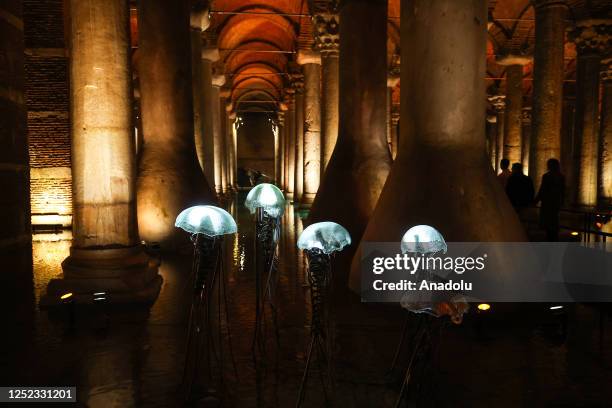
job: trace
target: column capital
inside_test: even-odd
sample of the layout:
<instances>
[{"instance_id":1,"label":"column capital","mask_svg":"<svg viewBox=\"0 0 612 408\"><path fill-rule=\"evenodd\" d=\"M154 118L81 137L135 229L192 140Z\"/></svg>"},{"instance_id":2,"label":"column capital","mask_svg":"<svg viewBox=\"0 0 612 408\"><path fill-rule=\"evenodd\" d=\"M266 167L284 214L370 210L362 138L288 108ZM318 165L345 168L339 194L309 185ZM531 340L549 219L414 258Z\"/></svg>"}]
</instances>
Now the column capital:
<instances>
[{"instance_id":1,"label":"column capital","mask_svg":"<svg viewBox=\"0 0 612 408\"><path fill-rule=\"evenodd\" d=\"M612 49L612 19L584 19L576 22L574 26L569 31L569 39L575 43L577 51L579 55L608 55Z\"/></svg>"},{"instance_id":2,"label":"column capital","mask_svg":"<svg viewBox=\"0 0 612 408\"><path fill-rule=\"evenodd\" d=\"M294 92L300 94L304 93L304 76L301 72L299 73L298 72L290 74L291 84L291 88L293 88Z\"/></svg>"},{"instance_id":3,"label":"column capital","mask_svg":"<svg viewBox=\"0 0 612 408\"><path fill-rule=\"evenodd\" d=\"M321 53L317 51L313 50L305 50L299 49L297 55L297 62L299 65L312 64L321 64Z\"/></svg>"},{"instance_id":4,"label":"column capital","mask_svg":"<svg viewBox=\"0 0 612 408\"><path fill-rule=\"evenodd\" d=\"M235 111L230 111L232 112L228 112L228 119L231 121L235 120L237 116Z\"/></svg>"},{"instance_id":5,"label":"column capital","mask_svg":"<svg viewBox=\"0 0 612 408\"><path fill-rule=\"evenodd\" d=\"M319 13L314 15L312 19L313 27L314 44L313 48L319 51L324 55L337 55L339 51L339 15L331 13Z\"/></svg>"},{"instance_id":6,"label":"column capital","mask_svg":"<svg viewBox=\"0 0 612 408\"><path fill-rule=\"evenodd\" d=\"M190 26L192 30L203 31L207 30L210 26L210 16L209 12L208 7L197 7L192 10L190 14Z\"/></svg>"},{"instance_id":7,"label":"column capital","mask_svg":"<svg viewBox=\"0 0 612 408\"><path fill-rule=\"evenodd\" d=\"M397 126L400 120L400 114L399 110L395 109L395 106L392 110L391 115L392 126Z\"/></svg>"},{"instance_id":8,"label":"column capital","mask_svg":"<svg viewBox=\"0 0 612 408\"><path fill-rule=\"evenodd\" d=\"M212 86L218 87L222 87L225 84L226 80L225 76L224 74L220 74L216 73L218 74L213 74L212 79Z\"/></svg>"},{"instance_id":9,"label":"column capital","mask_svg":"<svg viewBox=\"0 0 612 408\"><path fill-rule=\"evenodd\" d=\"M392 88L394 88L399 84L400 80L400 76L398 72L391 71L388 73L387 80L387 87Z\"/></svg>"},{"instance_id":10,"label":"column capital","mask_svg":"<svg viewBox=\"0 0 612 408\"><path fill-rule=\"evenodd\" d=\"M504 95L492 95L487 97L488 102L493 106L494 110L498 113L500 113L504 111L506 106L506 101L505 103L506 96Z\"/></svg>"},{"instance_id":11,"label":"column capital","mask_svg":"<svg viewBox=\"0 0 612 408\"><path fill-rule=\"evenodd\" d=\"M524 107L522 110L521 115L521 119L523 123L530 123L532 118L532 108L530 107Z\"/></svg>"},{"instance_id":12,"label":"column capital","mask_svg":"<svg viewBox=\"0 0 612 408\"><path fill-rule=\"evenodd\" d=\"M600 77L602 82L607 83L612 83L612 57L608 57L601 60Z\"/></svg>"},{"instance_id":13,"label":"column capital","mask_svg":"<svg viewBox=\"0 0 612 408\"><path fill-rule=\"evenodd\" d=\"M497 123L497 115L489 113L487 113L486 117L486 121L489 123Z\"/></svg>"}]
</instances>

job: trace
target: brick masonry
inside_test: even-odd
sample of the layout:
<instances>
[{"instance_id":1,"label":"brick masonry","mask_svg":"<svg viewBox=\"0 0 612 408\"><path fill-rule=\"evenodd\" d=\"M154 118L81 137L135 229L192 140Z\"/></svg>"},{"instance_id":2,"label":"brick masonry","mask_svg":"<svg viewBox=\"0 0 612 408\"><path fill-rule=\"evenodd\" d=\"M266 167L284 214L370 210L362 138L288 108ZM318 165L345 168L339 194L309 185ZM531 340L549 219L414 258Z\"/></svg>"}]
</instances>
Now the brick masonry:
<instances>
[{"instance_id":1,"label":"brick masonry","mask_svg":"<svg viewBox=\"0 0 612 408\"><path fill-rule=\"evenodd\" d=\"M64 13L62 0L23 0L23 10L26 53L25 66L27 118L31 179L30 187L33 223L45 223L43 214L72 215L72 198L69 103L69 64L67 56L64 31Z\"/></svg>"}]
</instances>

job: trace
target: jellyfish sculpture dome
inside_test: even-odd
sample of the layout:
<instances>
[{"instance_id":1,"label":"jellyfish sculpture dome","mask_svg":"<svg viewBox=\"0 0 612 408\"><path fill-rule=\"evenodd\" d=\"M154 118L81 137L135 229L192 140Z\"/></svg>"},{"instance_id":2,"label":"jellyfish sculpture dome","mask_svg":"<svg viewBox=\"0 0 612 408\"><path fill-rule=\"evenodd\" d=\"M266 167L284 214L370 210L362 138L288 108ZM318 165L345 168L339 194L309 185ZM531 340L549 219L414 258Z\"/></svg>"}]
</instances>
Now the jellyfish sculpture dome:
<instances>
[{"instance_id":1,"label":"jellyfish sculpture dome","mask_svg":"<svg viewBox=\"0 0 612 408\"><path fill-rule=\"evenodd\" d=\"M301 234L297 243L298 248L302 250L310 250L317 248L327 254L334 252L340 251L345 247L351 244L351 238L349 232L342 226L333 222L320 222L308 226Z\"/></svg>"},{"instance_id":2,"label":"jellyfish sculpture dome","mask_svg":"<svg viewBox=\"0 0 612 408\"><path fill-rule=\"evenodd\" d=\"M415 253L427 255L432 255L438 253L446 253L447 249L446 243L441 233L434 228L428 225L418 225L410 228L403 236L401 242L401 249L402 253Z\"/></svg>"},{"instance_id":3,"label":"jellyfish sculpture dome","mask_svg":"<svg viewBox=\"0 0 612 408\"><path fill-rule=\"evenodd\" d=\"M269 216L277 218L283 214L285 205L285 200L282 192L275 185L267 183L261 183L251 189L245 201L245 205L253 215L258 208L262 208Z\"/></svg>"},{"instance_id":4,"label":"jellyfish sculpture dome","mask_svg":"<svg viewBox=\"0 0 612 408\"><path fill-rule=\"evenodd\" d=\"M214 237L236 233L237 227L235 220L228 212L221 208L209 205L198 205L186 209L181 212L176 219L175 226L193 234L203 234L209 237Z\"/></svg>"}]
</instances>

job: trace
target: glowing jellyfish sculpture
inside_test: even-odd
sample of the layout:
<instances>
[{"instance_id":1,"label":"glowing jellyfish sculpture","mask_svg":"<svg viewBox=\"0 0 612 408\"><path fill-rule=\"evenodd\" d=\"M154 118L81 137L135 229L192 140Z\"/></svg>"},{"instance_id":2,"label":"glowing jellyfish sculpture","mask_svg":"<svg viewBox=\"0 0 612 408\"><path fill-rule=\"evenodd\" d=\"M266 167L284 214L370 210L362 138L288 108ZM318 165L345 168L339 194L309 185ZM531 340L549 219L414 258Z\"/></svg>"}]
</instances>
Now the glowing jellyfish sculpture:
<instances>
[{"instance_id":1,"label":"glowing jellyfish sculpture","mask_svg":"<svg viewBox=\"0 0 612 408\"><path fill-rule=\"evenodd\" d=\"M311 320L311 337L308 349L305 369L299 392L297 406L301 405L313 350L316 350L322 369L326 367L327 377L327 387L324 381L323 389L327 401L328 391L332 383L331 376L332 352L331 339L329 333L330 322L329 315L329 292L332 275L331 270L331 255L342 250L351 243L351 237L347 230L339 224L332 222L320 222L308 226L301 234L297 243L298 248L304 251L308 260L308 275L310 287L312 315Z\"/></svg>"},{"instance_id":2,"label":"glowing jellyfish sculpture","mask_svg":"<svg viewBox=\"0 0 612 408\"><path fill-rule=\"evenodd\" d=\"M419 360L419 355L424 356L431 354L430 350L434 334L431 328L431 322L423 317L428 315L438 317L443 314L449 314L454 323L460 323L463 315L467 309L467 304L462 297L455 297L449 301L436 302L429 293L425 293L418 291L409 291L404 294L400 303L402 307L410 311L421 315L415 334L409 361L399 395L396 403L396 407L400 406L410 380L415 360ZM447 253L447 245L441 233L433 227L426 225L418 225L409 229L402 238L400 247L403 254L407 254L413 257L422 257L427 265L427 259ZM402 350L406 336L409 323L407 318L391 367L391 372L395 367L399 356ZM435 281L434 274L427 266L416 272L420 280Z\"/></svg>"},{"instance_id":3,"label":"glowing jellyfish sculpture","mask_svg":"<svg viewBox=\"0 0 612 408\"><path fill-rule=\"evenodd\" d=\"M263 329L264 309L266 302L270 305L278 342L279 336L278 327L276 323L277 315L274 298L278 266L278 253L277 249L280 236L280 223L285 207L285 200L281 191L274 184L262 183L252 188L246 198L245 205L256 218L255 250L256 280L256 320L252 347L254 352L259 350L263 353L265 343Z\"/></svg>"},{"instance_id":4,"label":"glowing jellyfish sculpture","mask_svg":"<svg viewBox=\"0 0 612 408\"><path fill-rule=\"evenodd\" d=\"M187 395L191 394L191 388L195 377L199 371L198 366L202 357L200 349L203 343L202 336L211 336L209 317L210 300L214 285L217 281L219 285L219 293L225 293L223 286L224 279L217 276L223 273L222 256L222 247L221 243L225 235L233 234L237 232L236 222L228 212L218 207L207 205L201 205L187 208L179 214L174 225L191 234L191 240L194 246L194 251L192 267L193 293L188 329L188 338L183 380ZM211 372L210 361L211 349L207 349L205 357L209 365L207 372ZM226 310L225 316L229 323L229 317ZM218 333L221 340L222 335ZM210 347L210 342L206 342Z\"/></svg>"}]
</instances>

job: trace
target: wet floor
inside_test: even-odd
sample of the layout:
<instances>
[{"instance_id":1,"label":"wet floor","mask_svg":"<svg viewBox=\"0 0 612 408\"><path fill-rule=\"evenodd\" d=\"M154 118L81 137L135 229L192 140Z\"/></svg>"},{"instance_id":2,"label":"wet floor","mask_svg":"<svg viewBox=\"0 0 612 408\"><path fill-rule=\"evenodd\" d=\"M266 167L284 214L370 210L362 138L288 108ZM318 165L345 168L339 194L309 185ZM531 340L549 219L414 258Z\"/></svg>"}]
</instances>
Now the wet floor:
<instances>
[{"instance_id":1,"label":"wet floor","mask_svg":"<svg viewBox=\"0 0 612 408\"><path fill-rule=\"evenodd\" d=\"M7 330L2 336L0 385L76 385L80 407L167 407L182 406L295 407L303 372L310 331L310 297L304 256L294 247L302 228L302 214L287 205L279 248L279 270L275 304L278 308L276 325L268 307L263 332L254 356L253 343L256 309L253 246L254 221L240 199L225 203L239 224L239 233L224 242L224 282L228 307L216 291L211 314L214 330L210 363L200 358L195 382L188 396L182 382L191 291L189 287L190 255L164 256L160 271L164 281L160 296L150 310L124 307L115 309L102 305L74 310L72 324L70 310L60 308L53 311L40 310L36 305L49 280L61 274L61 262L69 253L70 235L37 235L33 244L33 283L24 286L3 309L9 311ZM495 306L488 315L471 311L461 327L442 321L428 321L428 343L414 363L413 381L402 406L447 406L451 407L612 406L612 327L607 309L599 304L568 308L570 316L550 313L542 307ZM316 360L304 391L303 407L394 407L418 318L408 320L407 339L395 370L389 371L407 314L397 306L362 305L355 296L338 293L334 303L335 346L332 382L328 382Z\"/></svg>"}]
</instances>

